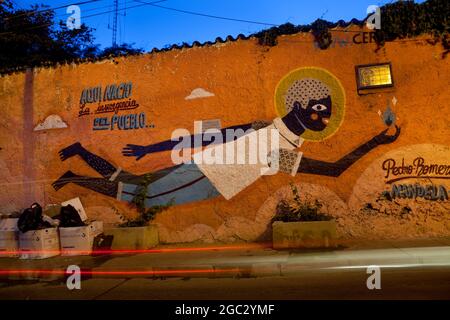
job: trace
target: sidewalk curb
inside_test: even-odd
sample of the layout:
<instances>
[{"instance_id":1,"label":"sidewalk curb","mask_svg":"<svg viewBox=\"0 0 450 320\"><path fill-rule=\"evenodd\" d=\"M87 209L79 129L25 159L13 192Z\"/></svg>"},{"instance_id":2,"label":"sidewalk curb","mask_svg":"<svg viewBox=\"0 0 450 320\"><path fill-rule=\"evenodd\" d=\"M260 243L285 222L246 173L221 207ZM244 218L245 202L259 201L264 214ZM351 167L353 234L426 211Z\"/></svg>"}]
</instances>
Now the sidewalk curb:
<instances>
[{"instance_id":1,"label":"sidewalk curb","mask_svg":"<svg viewBox=\"0 0 450 320\"><path fill-rule=\"evenodd\" d=\"M252 271L253 267L252 265L231 266L232 265L178 265L176 266L164 266L150 267L139 270L134 270L135 274L127 275L127 270L122 270L124 274L113 274L115 275L102 274L102 272L108 273L109 269L95 268L92 269L92 278L105 278L118 277L125 278L129 277L138 278L156 279L167 278L246 278L256 276ZM278 271L272 275L279 275Z\"/></svg>"},{"instance_id":2,"label":"sidewalk curb","mask_svg":"<svg viewBox=\"0 0 450 320\"><path fill-rule=\"evenodd\" d=\"M82 269L82 279L91 279L132 278L153 279L176 278L247 278L262 277L283 276L281 271L284 267L283 264L275 263L259 263L255 264L237 266L225 265L182 265L170 267L150 267L139 270L116 270L100 268ZM65 281L68 276L63 268L56 269L48 269L54 273L45 273L41 274L37 271L31 270L25 270L21 273L11 273L6 276L9 281L42 281L46 282L61 281Z\"/></svg>"},{"instance_id":3,"label":"sidewalk curb","mask_svg":"<svg viewBox=\"0 0 450 320\"><path fill-rule=\"evenodd\" d=\"M12 272L7 275L6 279L10 281L33 281L52 282L60 280L66 280L66 274L61 273L61 269L52 268L54 269L47 269L51 273L42 273L37 270L18 269L13 271L21 271L20 273L16 272ZM0 277L0 279L5 279L5 277Z\"/></svg>"},{"instance_id":4,"label":"sidewalk curb","mask_svg":"<svg viewBox=\"0 0 450 320\"><path fill-rule=\"evenodd\" d=\"M354 249L319 252L303 252L279 251L269 252L257 250L250 252L238 252L228 255L214 253L191 255L172 253L164 256L150 255L104 256L82 256L64 257L53 260L19 260L0 257L0 280L18 281L39 281L46 282L65 281L70 274L66 274L67 267L71 265L80 266L82 273L82 280L93 279L128 279L132 278L153 279L178 278L203 278L207 279L234 278L249 278L287 276L298 274L308 270L349 269L365 268L370 265L378 265L383 268L395 268L400 266L441 265L450 266L450 245L440 244L437 250L435 243L428 242L433 246L411 247L396 247L365 249Z\"/></svg>"},{"instance_id":5,"label":"sidewalk curb","mask_svg":"<svg viewBox=\"0 0 450 320\"><path fill-rule=\"evenodd\" d=\"M286 263L256 263L258 264L253 264L251 267L251 276L254 277L267 277L278 276L282 276L281 269L282 271L282 266Z\"/></svg>"}]
</instances>

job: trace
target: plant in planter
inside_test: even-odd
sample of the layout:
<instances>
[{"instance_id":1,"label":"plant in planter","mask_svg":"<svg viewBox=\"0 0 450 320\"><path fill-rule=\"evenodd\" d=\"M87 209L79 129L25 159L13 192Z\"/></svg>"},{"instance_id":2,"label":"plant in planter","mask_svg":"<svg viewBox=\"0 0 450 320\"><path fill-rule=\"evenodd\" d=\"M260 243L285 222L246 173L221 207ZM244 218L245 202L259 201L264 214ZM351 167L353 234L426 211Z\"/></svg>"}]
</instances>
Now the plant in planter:
<instances>
[{"instance_id":1,"label":"plant in planter","mask_svg":"<svg viewBox=\"0 0 450 320\"><path fill-rule=\"evenodd\" d=\"M145 207L145 202L148 190L148 187L151 181L151 175L146 175L139 187L138 191L132 201L132 205L137 209L139 214L137 218L131 219L127 219L117 228L113 228L105 231L105 235L113 235L112 249L119 250L138 250L145 249L156 246L159 242L157 226L150 224L157 214L169 208L172 204L172 201L165 205L159 205L148 207L150 208Z\"/></svg>"},{"instance_id":2,"label":"plant in planter","mask_svg":"<svg viewBox=\"0 0 450 320\"><path fill-rule=\"evenodd\" d=\"M151 221L155 218L157 214L167 209L171 206L173 201L170 202L165 205L158 205L152 206L148 208L145 207L145 202L148 190L148 187L151 182L151 174L146 174L140 185L137 193L132 200L132 204L137 210L139 214L138 218L132 219L128 219L118 227L140 227L148 225L150 221Z\"/></svg>"},{"instance_id":3,"label":"plant in planter","mask_svg":"<svg viewBox=\"0 0 450 320\"><path fill-rule=\"evenodd\" d=\"M314 221L328 221L334 218L330 216L321 212L322 205L317 199L313 202L308 200L304 201L301 200L297 187L291 183L291 188L293 195L293 201L289 201L284 199L279 202L276 209L276 214L272 220L272 222L278 221L287 222Z\"/></svg>"},{"instance_id":4,"label":"plant in planter","mask_svg":"<svg viewBox=\"0 0 450 320\"><path fill-rule=\"evenodd\" d=\"M329 247L330 241L336 237L336 224L332 217L322 212L321 213L322 204L316 200L312 202L308 200L304 201L301 200L298 190L295 185L291 184L291 188L293 195L293 201L282 200L278 203L275 216L272 220L273 238L273 247L277 249L280 248L296 248Z\"/></svg>"}]
</instances>

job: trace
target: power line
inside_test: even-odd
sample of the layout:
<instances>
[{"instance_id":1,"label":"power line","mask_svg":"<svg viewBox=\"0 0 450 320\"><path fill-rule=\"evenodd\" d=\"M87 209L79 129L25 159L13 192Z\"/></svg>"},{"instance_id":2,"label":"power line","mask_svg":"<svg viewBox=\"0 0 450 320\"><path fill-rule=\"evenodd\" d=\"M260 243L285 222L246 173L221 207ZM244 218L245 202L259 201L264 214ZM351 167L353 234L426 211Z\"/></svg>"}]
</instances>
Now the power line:
<instances>
[{"instance_id":1,"label":"power line","mask_svg":"<svg viewBox=\"0 0 450 320\"><path fill-rule=\"evenodd\" d=\"M190 11L173 8L154 4L143 1L138 0L134 0L135 2L148 4L148 5L159 8L177 12L193 15L200 16L217 19L232 21L248 23L263 25L274 26L278 26L277 24L261 22L234 18L219 16L208 14Z\"/></svg>"},{"instance_id":2,"label":"power line","mask_svg":"<svg viewBox=\"0 0 450 320\"><path fill-rule=\"evenodd\" d=\"M154 1L148 4L142 4L138 5L119 8L118 11L119 12L129 9L141 7L147 5L151 5L149 4L164 2L168 0L157 0L159 1ZM83 18L87 18L105 14L113 12L115 12L115 9L107 11L106 11L89 15L83 17ZM129 1L126 3L130 3L135 1ZM111 7L111 5L109 6L104 6L107 7ZM84 11L88 11L90 10L86 10ZM95 8L98 9L100 8ZM95 9L90 9L93 10Z\"/></svg>"},{"instance_id":3,"label":"power line","mask_svg":"<svg viewBox=\"0 0 450 320\"><path fill-rule=\"evenodd\" d=\"M110 8L114 6L111 4L109 5L85 9L82 10L82 12L83 14L87 12L98 10L106 8ZM67 16L67 13L61 13L54 16L56 17L54 18L63 17ZM124 5L134 2L134 0L131 0L124 3L126 4ZM124 10L126 10L126 7L122 8L124 9L119 9L119 11ZM108 13L115 10L113 10L106 12ZM82 18L86 17L82 15ZM91 16L86 16L89 17Z\"/></svg>"},{"instance_id":4,"label":"power line","mask_svg":"<svg viewBox=\"0 0 450 320\"><path fill-rule=\"evenodd\" d=\"M148 2L137 0L125 2L125 7L116 10L119 11L123 11L129 9L140 7L147 5L159 8L182 13L211 18L232 21L249 23L262 25L275 26L279 26L279 25L271 23L233 18L213 15L190 11L183 10L174 8L157 5L156 3L164 2L167 0L162 0L158 1ZM83 19L89 18L113 12L115 13L116 9L84 16L83 15ZM26 30L31 30L52 25L53 24L44 24L25 29ZM53 10L66 7L65 6L57 7L57 8L36 11L32 12L35 13ZM75 4L80 4L101 1L103 0L92 0L77 3ZM126 4L130 3L135 2L142 3L139 5L131 6L127 7ZM96 10L107 7L111 7L110 5L91 9L84 10L89 11ZM348 30L335 30L333 31L346 32L353 32ZM2 32L0 36L4 34L10 34L14 32Z\"/></svg>"},{"instance_id":5,"label":"power line","mask_svg":"<svg viewBox=\"0 0 450 320\"><path fill-rule=\"evenodd\" d=\"M157 1L154 1L150 3L148 3L132 6L122 8L118 9L119 12L122 11L129 9L140 7L153 4L167 1L168 0L161 0ZM84 18L88 18L96 16L101 15L108 13L115 12L115 10L109 10L111 11L107 11L99 13L89 15L82 17Z\"/></svg>"},{"instance_id":6,"label":"power line","mask_svg":"<svg viewBox=\"0 0 450 320\"><path fill-rule=\"evenodd\" d=\"M4 21L9 21L7 20L18 18L24 16L28 16L44 12L52 11L63 8L66 8L71 5L78 5L96 2L103 1L105 0L88 0L86 1L76 3L68 4L66 5L53 8L51 8L39 10L28 11L11 17L5 18Z\"/></svg>"},{"instance_id":7,"label":"power line","mask_svg":"<svg viewBox=\"0 0 450 320\"><path fill-rule=\"evenodd\" d=\"M82 13L83 12L84 13L88 12L102 9L106 8L110 8L113 6L111 5L105 5L107 6L93 7L95 8L83 9ZM94 16L100 15L105 13L109 13L115 10L110 10L112 11L109 11L97 14L94 14L86 16L82 16L82 18L88 18ZM55 19L68 16L67 15L67 13L61 13L63 14L58 14L54 16ZM36 27L46 27L52 24L41 24L43 25L35 26ZM128 4L133 2L135 1L131 0L127 2L124 4ZM120 12L123 9L119 9ZM10 32L4 32L7 33L12 33ZM9 18L13 18L15 17L11 17ZM33 12L36 13L38 12ZM1 32L0 35L2 34Z\"/></svg>"},{"instance_id":8,"label":"power line","mask_svg":"<svg viewBox=\"0 0 450 320\"><path fill-rule=\"evenodd\" d=\"M262 25L277 27L281 25L277 24L276 24L258 21L247 20L227 17L208 14L197 12L185 10L169 7L159 5L140 0L134 0L135 2L148 4L148 5L162 9L168 10L181 13L199 16L216 19L232 21L248 23ZM342 32L350 32L352 31L342 30L335 30L333 31ZM396 0L391 0L389 4L391 4ZM322 16L321 18L329 11L327 10Z\"/></svg>"},{"instance_id":9,"label":"power line","mask_svg":"<svg viewBox=\"0 0 450 320\"><path fill-rule=\"evenodd\" d=\"M122 11L126 9L130 9L144 6L149 5L154 3L158 3L168 1L166 0L158 0L160 1L155 1L151 3L147 3L118 9L118 11ZM25 31L37 29L51 26L54 23L46 23L48 24L44 24L35 26L28 28L22 29ZM115 12L115 10L110 10L108 11L102 12L89 15L83 17L83 19L91 18L92 17L102 15L113 12ZM4 32L0 33L0 36L8 34L12 34L15 32L11 31L6 31L8 32ZM98 1L100 0L95 0Z\"/></svg>"}]
</instances>

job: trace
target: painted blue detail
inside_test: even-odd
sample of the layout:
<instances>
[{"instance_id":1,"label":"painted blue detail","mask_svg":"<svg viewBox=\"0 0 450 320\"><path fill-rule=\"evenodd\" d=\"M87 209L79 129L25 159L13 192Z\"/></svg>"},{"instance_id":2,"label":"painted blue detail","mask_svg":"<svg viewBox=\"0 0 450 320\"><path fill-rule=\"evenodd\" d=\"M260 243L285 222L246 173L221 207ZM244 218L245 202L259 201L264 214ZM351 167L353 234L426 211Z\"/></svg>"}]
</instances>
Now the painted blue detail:
<instances>
[{"instance_id":1,"label":"painted blue detail","mask_svg":"<svg viewBox=\"0 0 450 320\"><path fill-rule=\"evenodd\" d=\"M157 205L164 205L172 201L176 205L190 202L199 201L215 197L221 195L208 179L202 173L195 164L191 163L182 165L165 176L150 184L147 191L147 199L145 202L146 207ZM132 184L128 184L124 183L122 189L121 200L130 202L138 190L139 186Z\"/></svg>"},{"instance_id":2,"label":"painted blue detail","mask_svg":"<svg viewBox=\"0 0 450 320\"><path fill-rule=\"evenodd\" d=\"M95 118L94 121L93 126L93 130L108 130L110 125L108 118L104 117L100 118Z\"/></svg>"},{"instance_id":3,"label":"painted blue detail","mask_svg":"<svg viewBox=\"0 0 450 320\"><path fill-rule=\"evenodd\" d=\"M148 127L146 124L146 116L144 112L138 114L130 114L120 115L116 114L107 119L107 117L95 118L93 124L93 130L112 130L116 129L121 130L127 130L142 129Z\"/></svg>"}]
</instances>

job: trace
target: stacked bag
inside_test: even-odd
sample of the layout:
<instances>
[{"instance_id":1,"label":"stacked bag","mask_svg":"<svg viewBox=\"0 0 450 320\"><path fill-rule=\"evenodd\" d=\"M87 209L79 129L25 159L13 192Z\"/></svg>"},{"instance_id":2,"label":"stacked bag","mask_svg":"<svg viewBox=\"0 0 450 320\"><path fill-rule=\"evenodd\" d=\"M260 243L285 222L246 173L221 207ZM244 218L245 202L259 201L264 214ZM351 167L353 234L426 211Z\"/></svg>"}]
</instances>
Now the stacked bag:
<instances>
[{"instance_id":1,"label":"stacked bag","mask_svg":"<svg viewBox=\"0 0 450 320\"><path fill-rule=\"evenodd\" d=\"M85 224L82 220L76 209L70 204L65 206L61 207L59 214L53 217L53 218L47 215L43 215L42 208L38 203L33 203L31 207L24 210L20 216L18 220L18 230L24 233L31 230L38 230L55 227L65 227L63 228L85 226Z\"/></svg>"},{"instance_id":2,"label":"stacked bag","mask_svg":"<svg viewBox=\"0 0 450 320\"><path fill-rule=\"evenodd\" d=\"M84 211L78 198L74 198L74 203L79 207L79 211L71 204L64 205L56 209L56 214L52 217L43 213L42 207L38 203L34 203L28 208L23 211L19 218L9 218L0 220L0 251L6 251L1 255L9 257L19 255L21 259L42 259L52 257L60 254L65 255L88 255L92 253L95 238L101 236L103 229L103 224L99 221L88 222Z\"/></svg>"}]
</instances>

